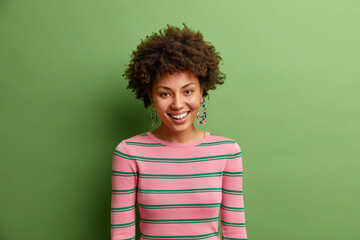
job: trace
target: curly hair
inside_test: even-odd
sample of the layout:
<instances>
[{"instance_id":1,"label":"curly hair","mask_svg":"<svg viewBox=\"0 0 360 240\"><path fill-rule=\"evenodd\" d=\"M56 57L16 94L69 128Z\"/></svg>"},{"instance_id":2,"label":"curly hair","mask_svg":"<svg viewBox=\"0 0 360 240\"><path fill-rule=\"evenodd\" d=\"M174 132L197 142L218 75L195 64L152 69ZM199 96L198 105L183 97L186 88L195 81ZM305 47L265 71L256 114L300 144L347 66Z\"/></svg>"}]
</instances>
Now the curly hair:
<instances>
[{"instance_id":1,"label":"curly hair","mask_svg":"<svg viewBox=\"0 0 360 240\"><path fill-rule=\"evenodd\" d=\"M145 108L152 104L148 94L151 92L153 81L161 78L167 71L171 74L176 71L181 71L190 70L192 74L198 78L203 91L203 97L208 96L208 90L214 90L217 84L223 85L226 75L219 70L219 63L223 60L215 49L215 47L208 42L204 41L203 36L199 31L195 32L190 29L183 22L183 29L167 24L167 28L163 33L161 29L159 31L160 34L154 33L150 36L146 36L146 40L141 40L140 44L137 46L137 50L132 52L130 63L124 73L125 78L129 80L127 88L136 93L136 98L143 100Z\"/></svg>"}]
</instances>

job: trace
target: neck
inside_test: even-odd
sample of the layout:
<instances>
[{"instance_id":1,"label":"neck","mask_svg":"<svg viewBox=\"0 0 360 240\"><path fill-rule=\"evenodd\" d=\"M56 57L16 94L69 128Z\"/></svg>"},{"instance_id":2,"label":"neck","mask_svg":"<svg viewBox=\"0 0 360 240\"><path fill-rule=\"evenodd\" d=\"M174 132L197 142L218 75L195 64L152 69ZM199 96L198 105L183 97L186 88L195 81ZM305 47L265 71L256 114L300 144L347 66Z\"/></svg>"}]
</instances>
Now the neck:
<instances>
[{"instance_id":1,"label":"neck","mask_svg":"<svg viewBox=\"0 0 360 240\"><path fill-rule=\"evenodd\" d=\"M172 130L168 128L166 128L162 123L162 125L153 131L152 132L155 136L163 140L171 142L180 143L187 143L194 142L200 140L204 137L204 131L197 129L193 124L191 128L190 128L184 131L178 132Z\"/></svg>"}]
</instances>

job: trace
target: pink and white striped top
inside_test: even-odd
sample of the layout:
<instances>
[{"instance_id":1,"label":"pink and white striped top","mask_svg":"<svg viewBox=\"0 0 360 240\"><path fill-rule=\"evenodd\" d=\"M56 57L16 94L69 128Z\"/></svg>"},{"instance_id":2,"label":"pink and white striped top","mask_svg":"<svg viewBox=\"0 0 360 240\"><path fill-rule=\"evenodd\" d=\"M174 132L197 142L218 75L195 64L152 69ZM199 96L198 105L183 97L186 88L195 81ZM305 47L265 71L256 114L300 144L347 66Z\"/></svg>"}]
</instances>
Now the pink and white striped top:
<instances>
[{"instance_id":1,"label":"pink and white striped top","mask_svg":"<svg viewBox=\"0 0 360 240\"><path fill-rule=\"evenodd\" d=\"M116 146L113 159L112 172L111 227L111 240L129 240L135 239L135 205L137 201L139 207L141 240L198 240L202 239L213 240L220 240L220 235L218 230L219 211L221 216L221 230L223 239L247 239L245 224L245 218L243 192L243 172L241 150L238 144L234 140L206 132L202 140L190 143L177 143L165 141L158 138L149 131L129 138L122 141Z\"/></svg>"}]
</instances>

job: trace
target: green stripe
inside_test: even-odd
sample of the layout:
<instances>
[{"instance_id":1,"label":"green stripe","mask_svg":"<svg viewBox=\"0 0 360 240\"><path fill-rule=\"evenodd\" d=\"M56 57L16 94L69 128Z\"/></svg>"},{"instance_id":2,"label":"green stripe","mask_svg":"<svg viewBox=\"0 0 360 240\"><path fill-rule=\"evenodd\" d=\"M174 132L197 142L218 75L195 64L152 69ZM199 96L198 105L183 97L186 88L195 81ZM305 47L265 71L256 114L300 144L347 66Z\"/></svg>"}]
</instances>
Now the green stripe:
<instances>
[{"instance_id":1,"label":"green stripe","mask_svg":"<svg viewBox=\"0 0 360 240\"><path fill-rule=\"evenodd\" d=\"M211 142L205 143L201 143L195 146L212 146L216 145L229 144L234 144L235 142L236 141L229 140L226 140L222 141Z\"/></svg>"},{"instance_id":2,"label":"green stripe","mask_svg":"<svg viewBox=\"0 0 360 240\"><path fill-rule=\"evenodd\" d=\"M125 228L128 227L135 225L135 221L131 222L122 224L111 224L111 229Z\"/></svg>"},{"instance_id":3,"label":"green stripe","mask_svg":"<svg viewBox=\"0 0 360 240\"><path fill-rule=\"evenodd\" d=\"M233 190L226 189L222 188L223 192L224 193L234 195L243 195L243 191Z\"/></svg>"},{"instance_id":4,"label":"green stripe","mask_svg":"<svg viewBox=\"0 0 360 240\"><path fill-rule=\"evenodd\" d=\"M148 147L158 147L167 146L161 143L152 143L140 142L126 141L127 146L128 145L132 145ZM233 144L236 142L232 140L225 140L223 141L209 142L205 143L201 143L194 146L211 146L227 144Z\"/></svg>"},{"instance_id":5,"label":"green stripe","mask_svg":"<svg viewBox=\"0 0 360 240\"><path fill-rule=\"evenodd\" d=\"M138 172L130 172L116 171L112 170L112 175L117 176L126 177L130 177L137 176L138 174Z\"/></svg>"},{"instance_id":6,"label":"green stripe","mask_svg":"<svg viewBox=\"0 0 360 240\"><path fill-rule=\"evenodd\" d=\"M224 204L221 204L220 208L227 211L238 212L244 212L244 208L231 207L223 205Z\"/></svg>"},{"instance_id":7,"label":"green stripe","mask_svg":"<svg viewBox=\"0 0 360 240\"><path fill-rule=\"evenodd\" d=\"M139 189L137 190L139 193L148 194L177 194L194 193L215 192L222 192L226 194L237 195L243 195L243 191L224 189L226 188L208 188L188 189L150 189L131 188L133 189L117 190L112 190L112 194L118 195L135 193L136 189Z\"/></svg>"},{"instance_id":8,"label":"green stripe","mask_svg":"<svg viewBox=\"0 0 360 240\"><path fill-rule=\"evenodd\" d=\"M136 238L135 234L134 237L123 239L126 240L135 240L135 236Z\"/></svg>"},{"instance_id":9,"label":"green stripe","mask_svg":"<svg viewBox=\"0 0 360 240\"><path fill-rule=\"evenodd\" d=\"M111 212L121 212L130 211L135 209L135 203L134 205L126 207L118 208L111 208Z\"/></svg>"},{"instance_id":10,"label":"green stripe","mask_svg":"<svg viewBox=\"0 0 360 240\"><path fill-rule=\"evenodd\" d=\"M144 209L167 209L188 208L215 208L220 206L223 210L235 212L244 212L244 208L230 207L224 205L220 203L190 204L173 204L153 205L139 204L139 208L140 207ZM130 211L135 209L135 203L134 205L126 207L118 208L111 208L111 212L121 212Z\"/></svg>"},{"instance_id":11,"label":"green stripe","mask_svg":"<svg viewBox=\"0 0 360 240\"><path fill-rule=\"evenodd\" d=\"M140 204L139 202L139 207L143 208L144 209L165 209L184 208L215 208L220 206L221 204L222 203L218 203L192 204L175 204L157 205L150 205Z\"/></svg>"},{"instance_id":12,"label":"green stripe","mask_svg":"<svg viewBox=\"0 0 360 240\"><path fill-rule=\"evenodd\" d=\"M213 177L217 177L222 176L222 172L211 172L209 173L190 174L141 174L140 172L139 177L141 178L160 179L187 179L196 178Z\"/></svg>"},{"instance_id":13,"label":"green stripe","mask_svg":"<svg viewBox=\"0 0 360 240\"><path fill-rule=\"evenodd\" d=\"M203 173L193 174L144 174L137 172L130 172L118 171L112 170L112 175L116 176L125 177L130 177L139 176L139 178L156 179L190 179L195 178L216 177L225 176L232 177L241 177L243 176L243 172L232 172L228 171L218 172Z\"/></svg>"},{"instance_id":14,"label":"green stripe","mask_svg":"<svg viewBox=\"0 0 360 240\"><path fill-rule=\"evenodd\" d=\"M133 145L147 147L159 147L166 146L166 145L159 143L151 143L135 142L126 142L127 145Z\"/></svg>"},{"instance_id":15,"label":"green stripe","mask_svg":"<svg viewBox=\"0 0 360 240\"><path fill-rule=\"evenodd\" d=\"M223 239L226 240L247 240L247 238L231 238L222 236Z\"/></svg>"},{"instance_id":16,"label":"green stripe","mask_svg":"<svg viewBox=\"0 0 360 240\"><path fill-rule=\"evenodd\" d=\"M135 236L131 238L127 238L123 240L135 240Z\"/></svg>"},{"instance_id":17,"label":"green stripe","mask_svg":"<svg viewBox=\"0 0 360 240\"><path fill-rule=\"evenodd\" d=\"M144 189L138 189L139 193L150 194L179 194L190 193L194 193L213 192L221 192L222 190L222 188L201 188L197 189L178 189L174 190L170 189L166 190Z\"/></svg>"},{"instance_id":18,"label":"green stripe","mask_svg":"<svg viewBox=\"0 0 360 240\"><path fill-rule=\"evenodd\" d=\"M209 218L191 219L145 219L140 217L140 221L144 223L155 224L181 224L196 223L200 223L213 222L218 221L218 217Z\"/></svg>"},{"instance_id":19,"label":"green stripe","mask_svg":"<svg viewBox=\"0 0 360 240\"><path fill-rule=\"evenodd\" d=\"M153 205L139 204L139 208L140 207L144 209L167 209L188 208L216 208L220 206L223 210L235 212L244 212L244 208L230 207L224 205L220 203L215 203L195 204L173 204ZM135 203L134 205L126 207L118 208L111 208L111 212L121 212L130 211L135 209Z\"/></svg>"},{"instance_id":20,"label":"green stripe","mask_svg":"<svg viewBox=\"0 0 360 240\"><path fill-rule=\"evenodd\" d=\"M230 154L218 155L202 157L188 158L153 158L137 156L129 155L125 153L119 151L115 149L114 154L125 159L143 161L148 162L152 162L173 163L185 163L194 162L209 161L213 160L232 159L240 157L241 157L241 152L238 152L234 154Z\"/></svg>"},{"instance_id":21,"label":"green stripe","mask_svg":"<svg viewBox=\"0 0 360 240\"><path fill-rule=\"evenodd\" d=\"M243 176L243 172L237 172L223 171L224 175L223 173L224 176L235 177L241 177Z\"/></svg>"},{"instance_id":22,"label":"green stripe","mask_svg":"<svg viewBox=\"0 0 360 240\"><path fill-rule=\"evenodd\" d=\"M127 194L135 193L136 192L136 188L133 188L133 189L117 190L112 190L112 194L118 195Z\"/></svg>"},{"instance_id":23,"label":"green stripe","mask_svg":"<svg viewBox=\"0 0 360 240\"><path fill-rule=\"evenodd\" d=\"M222 225L226 226L237 227L245 227L245 223L238 223L226 222L222 220L221 221Z\"/></svg>"},{"instance_id":24,"label":"green stripe","mask_svg":"<svg viewBox=\"0 0 360 240\"><path fill-rule=\"evenodd\" d=\"M149 235L141 234L141 238L149 240L163 240L161 239L168 240L198 240L210 238L216 236L220 236L219 232L215 232L213 233L198 235L188 235L170 236L161 236Z\"/></svg>"}]
</instances>

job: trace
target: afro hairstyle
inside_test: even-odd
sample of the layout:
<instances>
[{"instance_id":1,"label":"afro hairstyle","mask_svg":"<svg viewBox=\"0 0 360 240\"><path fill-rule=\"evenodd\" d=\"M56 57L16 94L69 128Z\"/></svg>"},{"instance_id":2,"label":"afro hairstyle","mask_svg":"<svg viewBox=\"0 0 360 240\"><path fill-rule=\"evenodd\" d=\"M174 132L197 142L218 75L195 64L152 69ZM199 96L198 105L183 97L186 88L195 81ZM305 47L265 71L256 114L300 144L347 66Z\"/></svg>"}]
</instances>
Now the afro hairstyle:
<instances>
[{"instance_id":1,"label":"afro hairstyle","mask_svg":"<svg viewBox=\"0 0 360 240\"><path fill-rule=\"evenodd\" d=\"M123 75L129 82L127 88L135 92L137 99L141 99L144 103L146 109L151 103L150 95L153 81L160 79L166 73L170 73L188 70L199 79L200 85L203 91L203 97L208 96L208 90L214 90L217 84L223 85L226 75L219 70L219 63L223 60L215 49L215 47L208 42L204 41L203 36L199 31L196 32L189 29L187 25L183 23L183 29L167 24L167 29L159 29L159 33L154 33L150 36L146 36L145 40L142 39L136 50L132 51L131 59Z\"/></svg>"}]
</instances>

